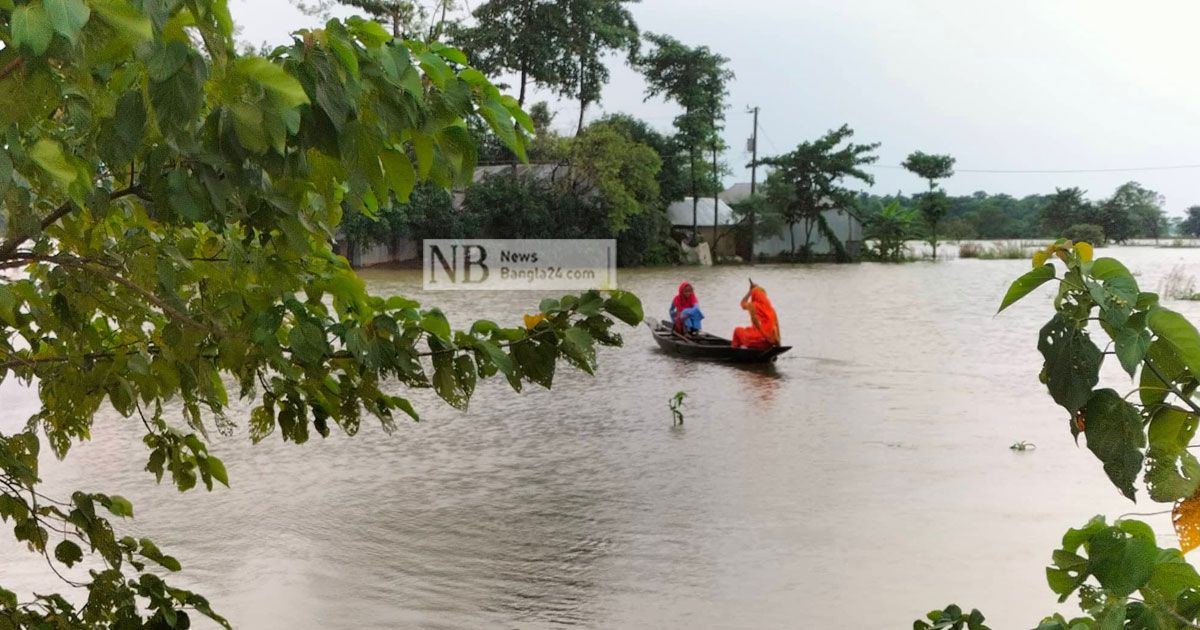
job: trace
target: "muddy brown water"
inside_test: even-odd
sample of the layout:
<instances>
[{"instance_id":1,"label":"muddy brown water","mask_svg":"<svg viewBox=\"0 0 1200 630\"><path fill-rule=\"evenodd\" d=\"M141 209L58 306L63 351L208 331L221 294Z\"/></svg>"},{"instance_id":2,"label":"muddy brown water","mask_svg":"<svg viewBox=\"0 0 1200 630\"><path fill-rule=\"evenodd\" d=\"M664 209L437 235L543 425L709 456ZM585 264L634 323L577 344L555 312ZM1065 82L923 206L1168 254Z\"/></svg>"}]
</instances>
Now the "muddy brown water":
<instances>
[{"instance_id":1,"label":"muddy brown water","mask_svg":"<svg viewBox=\"0 0 1200 630\"><path fill-rule=\"evenodd\" d=\"M146 474L138 424L105 412L92 437L60 463L46 457L43 474L50 490L84 489L122 494L133 501L137 517L123 531L152 537L185 565L175 580L202 592L240 628L546 628L575 626L589 628L897 628L950 601L982 609L996 628L1030 627L1056 607L1042 570L1063 532L1094 515L1156 510L1121 498L1090 453L1072 442L1064 416L1037 381L1036 332L1052 312L1047 288L997 318L992 316L1008 283L1028 268L1028 261L953 260L937 264L726 267L621 271L620 284L642 296L650 312L661 315L681 278L694 282L711 331L726 334L745 319L737 306L749 273L767 288L779 311L785 343L796 346L769 371L684 362L660 353L645 328L625 330L626 347L601 351L601 371L594 377L562 369L552 390L515 394L498 382L482 386L467 413L455 412L422 391L413 395L425 419L387 435L369 422L355 438L338 435L297 446L272 437L252 447L243 429L211 446L227 465L233 488L180 494ZM407 294L444 307L458 326L480 317L515 322L544 296L535 292L420 294L420 276L412 271L365 271L376 294ZM1200 249L1109 248L1098 252L1122 259L1149 291L1175 266L1200 275ZM59 588L40 561L4 535L0 540L0 584L23 593ZM14 431L36 408L35 394L6 382L0 431ZM687 392L684 425L674 427L667 402L676 391ZM1165 543L1174 543L1167 516L1148 518ZM1105 381L1123 392L1128 381L1108 365ZM1198 320L1200 303L1168 302ZM1014 453L1008 445L1023 439L1037 449Z\"/></svg>"}]
</instances>

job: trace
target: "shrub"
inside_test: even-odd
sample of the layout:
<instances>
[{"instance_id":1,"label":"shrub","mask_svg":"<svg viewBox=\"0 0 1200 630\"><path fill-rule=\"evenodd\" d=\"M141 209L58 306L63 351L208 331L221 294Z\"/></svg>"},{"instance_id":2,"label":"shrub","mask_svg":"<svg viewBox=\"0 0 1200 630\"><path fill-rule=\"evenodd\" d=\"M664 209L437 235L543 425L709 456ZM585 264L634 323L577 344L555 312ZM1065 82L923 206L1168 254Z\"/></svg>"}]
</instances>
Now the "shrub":
<instances>
[{"instance_id":1,"label":"shrub","mask_svg":"<svg viewBox=\"0 0 1200 630\"><path fill-rule=\"evenodd\" d=\"M1072 225L1065 230L1063 236L1075 242L1086 242L1097 246L1101 246L1107 243L1104 229L1099 225L1084 223Z\"/></svg>"}]
</instances>

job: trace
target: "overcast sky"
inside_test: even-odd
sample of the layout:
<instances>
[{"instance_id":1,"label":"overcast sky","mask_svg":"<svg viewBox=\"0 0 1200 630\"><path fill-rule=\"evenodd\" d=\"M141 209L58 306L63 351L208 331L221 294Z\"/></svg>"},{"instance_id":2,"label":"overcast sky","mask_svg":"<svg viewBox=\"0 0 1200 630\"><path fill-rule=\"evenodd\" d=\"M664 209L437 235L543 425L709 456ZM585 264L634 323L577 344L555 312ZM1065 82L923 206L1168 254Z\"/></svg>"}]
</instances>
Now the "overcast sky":
<instances>
[{"instance_id":1,"label":"overcast sky","mask_svg":"<svg viewBox=\"0 0 1200 630\"><path fill-rule=\"evenodd\" d=\"M874 192L918 191L923 183L896 166L913 150L953 154L960 172L944 185L952 195L982 190L1021 195L1053 191L1054 187L1081 186L1094 198L1108 196L1117 185L1133 179L1166 195L1168 213L1179 215L1189 205L1200 204L1200 168L1087 173L1021 174L970 173L966 170L1086 170L1200 165L1200 84L1196 75L1196 30L1200 20L1200 3L1189 0L1141 2L1110 0L755 0L645 0L632 8L641 31L668 33L690 45L706 45L728 58L736 77L731 86L725 138L731 148L725 159L735 171L728 181L749 181L744 147L752 126L746 106L760 105L760 154L783 152L844 122L852 126L860 142L881 142ZM612 59L612 79L589 119L607 112L628 112L668 131L677 109L661 101L644 102L644 82L619 59ZM285 41L287 32L316 23L283 0L234 0L231 7L245 41ZM578 103L555 102L556 126L573 132Z\"/></svg>"}]
</instances>

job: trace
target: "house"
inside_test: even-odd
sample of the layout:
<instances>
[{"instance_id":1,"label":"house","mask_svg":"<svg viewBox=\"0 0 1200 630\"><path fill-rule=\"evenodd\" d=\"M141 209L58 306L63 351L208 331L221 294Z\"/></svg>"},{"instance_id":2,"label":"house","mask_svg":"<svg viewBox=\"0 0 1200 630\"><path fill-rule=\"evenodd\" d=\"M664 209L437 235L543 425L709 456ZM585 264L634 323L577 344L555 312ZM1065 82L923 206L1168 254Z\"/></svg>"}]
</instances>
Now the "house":
<instances>
[{"instance_id":1,"label":"house","mask_svg":"<svg viewBox=\"0 0 1200 630\"><path fill-rule=\"evenodd\" d=\"M863 231L861 220L849 209L830 208L821 214L836 237L843 245L852 257L856 257L862 249ZM755 257L765 256L769 257L792 253L792 239L789 229L785 224L779 233L769 235L757 234L753 248ZM718 195L721 200L727 204L736 204L750 197L751 184L744 182L734 184ZM824 236L814 231L811 245L813 254L819 256L828 256L835 253L835 249ZM803 246L803 225L795 225L796 250Z\"/></svg>"},{"instance_id":2,"label":"house","mask_svg":"<svg viewBox=\"0 0 1200 630\"><path fill-rule=\"evenodd\" d=\"M699 237L708 244L716 256L732 257L736 255L744 257L749 254L748 244L736 228L737 219L731 206L718 198L714 215L714 201L712 197L700 198L695 205L695 215L693 215L693 197L686 198L673 202L667 207L667 213L671 223L673 235L681 241L690 237L694 223Z\"/></svg>"},{"instance_id":3,"label":"house","mask_svg":"<svg viewBox=\"0 0 1200 630\"><path fill-rule=\"evenodd\" d=\"M353 267L362 267L392 263L400 263L416 261L423 255L421 242L410 239L396 237L386 244L374 243L366 247L355 247L343 241L337 244L336 251L347 258ZM516 174L542 180L554 181L569 175L570 167L563 163L544 162L546 163L492 164L476 166L473 173L473 181L478 182L490 176ZM461 187L456 186L452 193L452 204L457 209L461 208L465 192Z\"/></svg>"}]
</instances>

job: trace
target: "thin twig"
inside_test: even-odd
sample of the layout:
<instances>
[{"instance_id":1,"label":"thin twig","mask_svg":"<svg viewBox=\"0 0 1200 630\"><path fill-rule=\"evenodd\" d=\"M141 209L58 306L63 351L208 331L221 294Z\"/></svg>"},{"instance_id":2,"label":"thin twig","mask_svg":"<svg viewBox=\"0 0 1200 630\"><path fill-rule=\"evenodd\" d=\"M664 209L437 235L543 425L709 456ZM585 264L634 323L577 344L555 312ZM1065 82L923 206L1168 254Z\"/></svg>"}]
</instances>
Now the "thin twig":
<instances>
[{"instance_id":1,"label":"thin twig","mask_svg":"<svg viewBox=\"0 0 1200 630\"><path fill-rule=\"evenodd\" d=\"M1194 413L1200 415L1200 407L1191 398L1186 396L1171 382L1165 377L1151 361L1147 356L1144 361L1145 365L1166 385L1168 389L1190 407Z\"/></svg>"},{"instance_id":2,"label":"thin twig","mask_svg":"<svg viewBox=\"0 0 1200 630\"><path fill-rule=\"evenodd\" d=\"M25 60L23 56L19 56L4 66L0 71L0 81L6 78L23 66Z\"/></svg>"}]
</instances>

